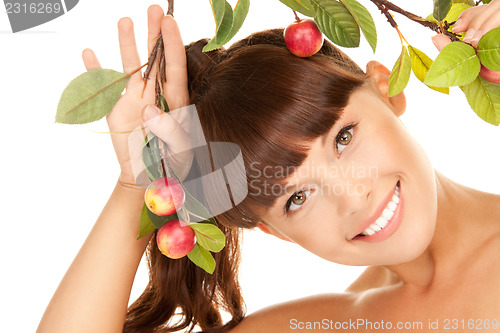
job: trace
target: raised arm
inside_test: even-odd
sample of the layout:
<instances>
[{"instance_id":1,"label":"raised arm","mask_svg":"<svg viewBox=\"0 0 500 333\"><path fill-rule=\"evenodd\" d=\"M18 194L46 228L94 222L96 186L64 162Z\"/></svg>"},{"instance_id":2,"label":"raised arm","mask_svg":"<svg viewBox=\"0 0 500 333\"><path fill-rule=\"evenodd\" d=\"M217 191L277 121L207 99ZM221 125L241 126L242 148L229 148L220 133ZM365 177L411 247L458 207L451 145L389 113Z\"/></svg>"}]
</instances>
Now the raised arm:
<instances>
[{"instance_id":1,"label":"raised arm","mask_svg":"<svg viewBox=\"0 0 500 333\"><path fill-rule=\"evenodd\" d=\"M150 235L137 240L140 215L144 200L144 189L136 185L130 163L128 135L116 133L132 130L142 123L160 112L157 108L147 108L147 104L154 104L154 85L151 80L142 99L143 84L141 72L136 72L129 81L126 92L107 117L113 145L121 168L121 172L114 190L86 240L58 287L45 312L37 329L37 333L122 332L131 289L138 265L148 243ZM171 47L178 52L166 54L167 67L175 67L174 74L170 76L170 82L165 97L172 109L185 105L188 96L184 49L178 28L172 17L164 16L162 9L158 6L151 6L148 11L148 46L151 51L161 31L166 47ZM124 72L130 73L141 65L136 46L132 21L128 18L123 18L118 22L119 40ZM181 145L185 144L185 133L173 117L163 116L160 125L172 131L167 143L170 147L177 142ZM83 51L83 60L88 71L101 66L90 48ZM155 77L156 65L150 76Z\"/></svg>"}]
</instances>

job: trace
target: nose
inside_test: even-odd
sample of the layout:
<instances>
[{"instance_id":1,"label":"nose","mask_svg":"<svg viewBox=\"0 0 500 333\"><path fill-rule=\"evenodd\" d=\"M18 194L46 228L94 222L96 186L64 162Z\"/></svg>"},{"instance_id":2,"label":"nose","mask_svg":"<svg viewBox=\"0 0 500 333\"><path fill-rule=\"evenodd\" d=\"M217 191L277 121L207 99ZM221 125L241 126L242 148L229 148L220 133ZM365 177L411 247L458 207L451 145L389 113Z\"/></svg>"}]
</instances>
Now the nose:
<instances>
[{"instance_id":1,"label":"nose","mask_svg":"<svg viewBox=\"0 0 500 333\"><path fill-rule=\"evenodd\" d=\"M336 207L337 213L340 218L348 217L357 213L358 212L363 212L367 207L371 193L372 187L372 181L368 178L337 178L332 181L332 187L330 190L329 196Z\"/></svg>"}]
</instances>

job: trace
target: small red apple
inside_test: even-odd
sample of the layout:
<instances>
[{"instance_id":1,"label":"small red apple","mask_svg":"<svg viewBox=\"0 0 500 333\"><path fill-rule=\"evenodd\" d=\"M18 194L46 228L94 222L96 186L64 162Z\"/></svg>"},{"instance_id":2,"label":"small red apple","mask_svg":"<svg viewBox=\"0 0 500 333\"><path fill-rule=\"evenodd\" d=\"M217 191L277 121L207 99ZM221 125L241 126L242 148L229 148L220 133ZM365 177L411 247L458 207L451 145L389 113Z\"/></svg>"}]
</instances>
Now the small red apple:
<instances>
[{"instance_id":1,"label":"small red apple","mask_svg":"<svg viewBox=\"0 0 500 333\"><path fill-rule=\"evenodd\" d=\"M481 69L479 73L480 76L484 79L488 81L493 83L500 84L500 71L494 71L488 68L481 64Z\"/></svg>"},{"instance_id":2,"label":"small red apple","mask_svg":"<svg viewBox=\"0 0 500 333\"><path fill-rule=\"evenodd\" d=\"M313 55L321 49L324 40L323 35L316 24L313 19L299 19L284 29L284 37L285 43L290 52L299 57L308 57Z\"/></svg>"},{"instance_id":3,"label":"small red apple","mask_svg":"<svg viewBox=\"0 0 500 333\"><path fill-rule=\"evenodd\" d=\"M185 194L183 188L176 179L167 177L161 177L153 181L148 187L145 193L145 202L149 210L153 213L159 216L168 216L176 212L184 204L185 198Z\"/></svg>"},{"instance_id":4,"label":"small red apple","mask_svg":"<svg viewBox=\"0 0 500 333\"><path fill-rule=\"evenodd\" d=\"M173 220L164 224L159 230L156 237L157 245L162 254L170 258L175 259L181 258L188 254L194 247L196 243L196 237L194 231L189 225L182 221L177 220Z\"/></svg>"}]
</instances>

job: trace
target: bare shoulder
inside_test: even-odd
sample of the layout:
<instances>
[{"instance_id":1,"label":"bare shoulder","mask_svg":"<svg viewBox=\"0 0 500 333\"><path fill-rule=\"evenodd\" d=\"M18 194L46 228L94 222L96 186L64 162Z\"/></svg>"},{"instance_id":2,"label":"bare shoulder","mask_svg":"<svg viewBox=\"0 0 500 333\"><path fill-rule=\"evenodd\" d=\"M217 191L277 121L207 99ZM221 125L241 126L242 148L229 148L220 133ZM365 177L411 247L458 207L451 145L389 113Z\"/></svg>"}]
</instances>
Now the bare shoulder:
<instances>
[{"instance_id":1,"label":"bare shoulder","mask_svg":"<svg viewBox=\"0 0 500 333\"><path fill-rule=\"evenodd\" d=\"M274 305L263 309L253 313L244 318L240 324L229 332L234 333L259 332L271 332L275 333L294 332L302 325L306 323L320 322L326 319L331 320L340 320L347 316L351 307L355 300L350 293L344 293L340 294L322 294L299 299Z\"/></svg>"},{"instance_id":2,"label":"bare shoulder","mask_svg":"<svg viewBox=\"0 0 500 333\"><path fill-rule=\"evenodd\" d=\"M396 274L395 274L386 268L382 266L370 266L344 291L356 293L365 291L369 289L383 287L391 285L400 282L400 281Z\"/></svg>"}]
</instances>

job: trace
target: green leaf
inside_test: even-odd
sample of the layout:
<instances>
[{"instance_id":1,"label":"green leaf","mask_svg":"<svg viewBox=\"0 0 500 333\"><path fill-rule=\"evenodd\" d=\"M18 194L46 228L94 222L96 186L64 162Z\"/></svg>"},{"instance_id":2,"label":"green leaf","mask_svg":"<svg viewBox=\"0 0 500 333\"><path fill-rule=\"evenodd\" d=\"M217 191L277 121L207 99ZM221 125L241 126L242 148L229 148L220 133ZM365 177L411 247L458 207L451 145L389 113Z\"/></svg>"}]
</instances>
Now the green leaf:
<instances>
[{"instance_id":1,"label":"green leaf","mask_svg":"<svg viewBox=\"0 0 500 333\"><path fill-rule=\"evenodd\" d=\"M455 22L458 18L462 12L471 7L470 5L463 3L456 3L451 6L451 7L449 11L443 21L447 21L448 23Z\"/></svg>"},{"instance_id":2,"label":"green leaf","mask_svg":"<svg viewBox=\"0 0 500 333\"><path fill-rule=\"evenodd\" d=\"M187 255L190 260L195 264L206 271L207 273L211 274L214 272L215 266L215 261L211 253L197 244L195 244L195 246L191 252Z\"/></svg>"},{"instance_id":3,"label":"green leaf","mask_svg":"<svg viewBox=\"0 0 500 333\"><path fill-rule=\"evenodd\" d=\"M209 212L205 206L195 198L184 188L186 194L186 198L184 206L188 211L191 215L199 219L199 222L207 222L214 225L218 225L217 224L213 216Z\"/></svg>"},{"instance_id":4,"label":"green leaf","mask_svg":"<svg viewBox=\"0 0 500 333\"><path fill-rule=\"evenodd\" d=\"M100 119L107 115L120 98L122 92L126 86L130 76L113 70L100 68L86 72L73 79L64 90L59 101L55 121L59 123L72 124L82 124L92 122Z\"/></svg>"},{"instance_id":5,"label":"green leaf","mask_svg":"<svg viewBox=\"0 0 500 333\"><path fill-rule=\"evenodd\" d=\"M455 22L458 18L461 13L467 9L472 7L468 4L462 3L453 3L448 13L444 19L443 21L445 21L449 23ZM426 19L433 22L437 24L439 24L439 22L434 18L432 14L430 14ZM465 32L461 33L458 33L458 38L462 40L464 35L465 35ZM452 27L453 29L453 25L448 28L448 31L453 32ZM467 0L462 0L465 1Z\"/></svg>"},{"instance_id":6,"label":"green leaf","mask_svg":"<svg viewBox=\"0 0 500 333\"><path fill-rule=\"evenodd\" d=\"M196 235L199 245L209 251L218 252L224 248L225 244L225 236L223 232L216 226L212 224L202 223L190 223L189 225L194 231Z\"/></svg>"},{"instance_id":7,"label":"green leaf","mask_svg":"<svg viewBox=\"0 0 500 333\"><path fill-rule=\"evenodd\" d=\"M151 220L148 213L148 209L146 205L144 203L143 208L141 213L140 222L139 234L137 238L138 239L139 239L148 234L152 232L156 229L156 227Z\"/></svg>"},{"instance_id":8,"label":"green leaf","mask_svg":"<svg viewBox=\"0 0 500 333\"><path fill-rule=\"evenodd\" d=\"M433 62L433 60L429 58L426 54L419 50L411 46L408 46L412 67L413 72L418 79L422 82L424 81L429 69ZM442 93L449 94L449 87L441 88L443 87L437 87L427 86L430 88L437 91Z\"/></svg>"},{"instance_id":9,"label":"green leaf","mask_svg":"<svg viewBox=\"0 0 500 333\"><path fill-rule=\"evenodd\" d=\"M293 10L297 11L304 15L310 17L314 17L315 13L314 9L309 0L281 0L279 1L286 5Z\"/></svg>"},{"instance_id":10,"label":"green leaf","mask_svg":"<svg viewBox=\"0 0 500 333\"><path fill-rule=\"evenodd\" d=\"M469 83L476 78L480 70L480 62L473 47L465 43L459 42L452 42L444 47L431 66L424 82L425 84L438 87L447 87L451 86L464 85Z\"/></svg>"},{"instance_id":11,"label":"green leaf","mask_svg":"<svg viewBox=\"0 0 500 333\"><path fill-rule=\"evenodd\" d=\"M161 154L160 154L158 137L154 136L148 141L147 136L144 141L147 141L143 147L142 154L142 160L149 178L152 181L163 176L163 171L161 163ZM152 133L148 136L151 137Z\"/></svg>"},{"instance_id":12,"label":"green leaf","mask_svg":"<svg viewBox=\"0 0 500 333\"><path fill-rule=\"evenodd\" d=\"M496 71L500 71L500 27L491 30L481 37L478 43L477 48L478 55L482 64L486 67L492 70Z\"/></svg>"},{"instance_id":13,"label":"green leaf","mask_svg":"<svg viewBox=\"0 0 500 333\"><path fill-rule=\"evenodd\" d=\"M460 87L466 96L469 104L479 117L489 123L498 126L500 123L500 85L491 83L478 76L475 80L468 84Z\"/></svg>"},{"instance_id":14,"label":"green leaf","mask_svg":"<svg viewBox=\"0 0 500 333\"><path fill-rule=\"evenodd\" d=\"M216 24L216 31L215 35L207 44L203 49L203 52L207 52L218 48L222 46L231 32L233 21L233 11L231 5L227 1L221 0L212 0L212 7Z\"/></svg>"},{"instance_id":15,"label":"green leaf","mask_svg":"<svg viewBox=\"0 0 500 333\"><path fill-rule=\"evenodd\" d=\"M483 4L488 4L492 1L490 0L483 0L483 2L482 0Z\"/></svg>"},{"instance_id":16,"label":"green leaf","mask_svg":"<svg viewBox=\"0 0 500 333\"><path fill-rule=\"evenodd\" d=\"M233 12L233 19L231 29L229 34L226 38L223 44L223 45L229 42L239 30L241 27L247 15L249 10L250 0L238 0Z\"/></svg>"},{"instance_id":17,"label":"green leaf","mask_svg":"<svg viewBox=\"0 0 500 333\"><path fill-rule=\"evenodd\" d=\"M402 92L407 85L410 77L412 64L410 57L407 50L406 46L402 46L402 51L391 72L389 79L389 91L388 93L389 97L395 96Z\"/></svg>"},{"instance_id":18,"label":"green leaf","mask_svg":"<svg viewBox=\"0 0 500 333\"><path fill-rule=\"evenodd\" d=\"M321 31L334 43L340 46L347 47L358 47L360 42L360 34L359 27L354 18L346 7L341 3L337 1L327 0L310 0L315 10L315 14L314 19Z\"/></svg>"},{"instance_id":19,"label":"green leaf","mask_svg":"<svg viewBox=\"0 0 500 333\"><path fill-rule=\"evenodd\" d=\"M186 197L183 207L188 211L190 215L198 219L198 221L193 222L204 222L212 224L217 226L217 223L215 219L204 205L192 195L190 193L174 172L171 169L172 176L177 180L184 190Z\"/></svg>"},{"instance_id":20,"label":"green leaf","mask_svg":"<svg viewBox=\"0 0 500 333\"><path fill-rule=\"evenodd\" d=\"M345 6L349 11L360 28L373 51L375 53L377 41L377 34L375 25L372 17L368 10L357 1L355 0L340 0Z\"/></svg>"},{"instance_id":21,"label":"green leaf","mask_svg":"<svg viewBox=\"0 0 500 333\"><path fill-rule=\"evenodd\" d=\"M171 110L169 108L166 100L162 94L161 93L159 97L160 99L160 107L163 111L168 112Z\"/></svg>"},{"instance_id":22,"label":"green leaf","mask_svg":"<svg viewBox=\"0 0 500 333\"><path fill-rule=\"evenodd\" d=\"M445 18L451 6L451 0L436 0L432 1L434 2L433 16L436 20L441 21Z\"/></svg>"},{"instance_id":23,"label":"green leaf","mask_svg":"<svg viewBox=\"0 0 500 333\"><path fill-rule=\"evenodd\" d=\"M155 214L148 209L147 213L151 221L156 228L159 229L166 223L173 220L179 220L177 213L167 216L159 216Z\"/></svg>"},{"instance_id":24,"label":"green leaf","mask_svg":"<svg viewBox=\"0 0 500 333\"><path fill-rule=\"evenodd\" d=\"M475 6L475 1L473 0L452 0L452 4L459 4L461 3L469 5L470 7Z\"/></svg>"}]
</instances>

